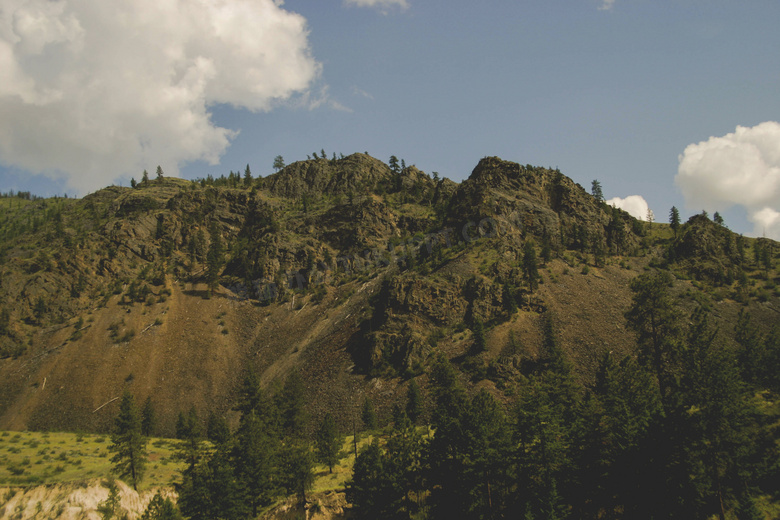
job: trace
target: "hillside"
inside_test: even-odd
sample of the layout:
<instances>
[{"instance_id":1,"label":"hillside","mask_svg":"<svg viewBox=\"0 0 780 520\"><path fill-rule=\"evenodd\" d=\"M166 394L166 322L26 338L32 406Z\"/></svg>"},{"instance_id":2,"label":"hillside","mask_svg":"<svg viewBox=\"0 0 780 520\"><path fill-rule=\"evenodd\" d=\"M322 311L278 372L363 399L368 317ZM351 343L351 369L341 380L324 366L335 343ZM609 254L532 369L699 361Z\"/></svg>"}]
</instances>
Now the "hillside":
<instances>
[{"instance_id":1,"label":"hillside","mask_svg":"<svg viewBox=\"0 0 780 520\"><path fill-rule=\"evenodd\" d=\"M194 405L202 418L213 413L231 418L239 382L251 366L267 387L277 387L293 371L303 376L310 416L317 420L330 409L346 430L367 395L386 419L414 376L425 390L431 361L441 354L453 360L464 382L510 402L535 362L544 354L543 324L552 320L557 337L581 384L590 384L605 352L634 352L636 339L623 317L631 301L630 280L647 269L664 268L676 273L673 292L688 310L703 304L717 317L721 337L731 345L739 311L745 307L766 333L779 313L775 242L741 238L703 215L695 216L675 232L666 224L646 224L597 200L561 172L484 157L463 184L432 177L414 167L393 168L363 153L342 158L299 161L267 177L248 180L237 175L194 182L170 178L142 182L134 188L109 187L80 199L37 199L7 197L0 200L0 352L0 429L106 431L117 411L117 397L128 387L140 403L150 396L160 419L158 435L173 435L177 415ZM540 285L534 289L523 268L524 250L531 241L539 259ZM475 329L484 326L486 349L475 353Z\"/></svg>"}]
</instances>

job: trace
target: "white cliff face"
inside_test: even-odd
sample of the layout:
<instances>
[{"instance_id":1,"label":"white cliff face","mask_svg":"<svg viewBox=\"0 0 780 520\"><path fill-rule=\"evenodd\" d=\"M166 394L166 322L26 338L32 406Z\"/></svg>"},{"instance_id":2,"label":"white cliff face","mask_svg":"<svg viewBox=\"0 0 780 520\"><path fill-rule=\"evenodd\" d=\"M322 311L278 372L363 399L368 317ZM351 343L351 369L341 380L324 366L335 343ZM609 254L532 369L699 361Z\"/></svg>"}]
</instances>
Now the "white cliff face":
<instances>
[{"instance_id":1,"label":"white cliff face","mask_svg":"<svg viewBox=\"0 0 780 520\"><path fill-rule=\"evenodd\" d=\"M45 518L55 520L102 520L97 510L99 504L107 499L109 494L106 480L98 480L42 486L30 488L18 488L0 487L0 519L28 520ZM152 488L139 493L120 481L116 481L120 495L120 508L127 513L128 520L133 520L139 518L150 501L158 491L164 496L175 500L176 496L171 488Z\"/></svg>"}]
</instances>

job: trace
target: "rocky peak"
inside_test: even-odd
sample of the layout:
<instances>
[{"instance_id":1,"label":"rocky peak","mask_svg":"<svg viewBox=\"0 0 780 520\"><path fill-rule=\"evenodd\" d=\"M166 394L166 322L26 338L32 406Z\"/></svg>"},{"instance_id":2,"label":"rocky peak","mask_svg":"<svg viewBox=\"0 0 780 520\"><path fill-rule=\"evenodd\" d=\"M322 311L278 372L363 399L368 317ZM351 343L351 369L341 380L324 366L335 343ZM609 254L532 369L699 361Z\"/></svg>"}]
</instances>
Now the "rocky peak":
<instances>
[{"instance_id":1,"label":"rocky peak","mask_svg":"<svg viewBox=\"0 0 780 520\"><path fill-rule=\"evenodd\" d=\"M357 153L341 159L327 159L321 158L296 162L267 178L265 186L273 195L296 199L306 194L346 195L350 192L357 193L371 189L380 182L389 182L392 177L392 173L388 166L381 161L365 154Z\"/></svg>"}]
</instances>

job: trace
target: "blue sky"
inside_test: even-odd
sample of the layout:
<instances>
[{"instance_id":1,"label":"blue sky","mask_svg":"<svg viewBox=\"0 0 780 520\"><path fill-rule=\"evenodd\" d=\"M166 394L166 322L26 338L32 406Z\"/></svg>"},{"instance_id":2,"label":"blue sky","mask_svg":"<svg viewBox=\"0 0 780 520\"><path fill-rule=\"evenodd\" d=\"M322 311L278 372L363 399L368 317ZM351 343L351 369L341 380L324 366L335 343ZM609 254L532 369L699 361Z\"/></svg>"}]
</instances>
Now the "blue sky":
<instances>
[{"instance_id":1,"label":"blue sky","mask_svg":"<svg viewBox=\"0 0 780 520\"><path fill-rule=\"evenodd\" d=\"M249 163L255 174L269 174L274 156L282 154L288 163L320 150L347 154L366 151L385 161L392 153L428 172L435 171L456 181L465 179L482 156L493 155L525 164L554 166L587 188L599 178L607 198L641 194L662 222L674 204L687 216L703 209L721 212L732 229L749 234L757 232L759 209L780 210L780 203L725 196L698 196L702 187L748 181L756 176L739 176L746 163L724 161L712 151L741 140L727 138L739 126L749 128L778 119L780 76L777 59L780 54L780 3L773 1L678 0L674 1L617 0L609 6L597 0L567 1L514 1L408 0L405 9L388 0L383 6L353 6L337 0L289 0L276 10L300 14L305 28L285 45L297 47L310 69L278 88L281 95L251 92L234 95L205 94L205 106L211 126L239 132L233 134L211 135L197 149L168 154L179 126L168 129L159 146L151 142L135 163L126 150L118 164L147 165L152 172L158 163L188 179L242 169ZM69 157L70 170L62 174L0 143L0 189L28 189L43 195L128 181L133 170L112 172L105 164L87 181L79 178L79 161ZM779 170L772 151L780 149L780 135L771 128L761 152L766 168L759 173L774 190ZM684 173L689 182L675 183L681 156L689 145L706 142L712 137L726 140L710 141L702 154L711 161L697 161ZM259 83L289 73L270 64L251 79ZM90 31L84 13L75 12L84 33ZM14 128L0 128L0 142L15 132ZM281 44L259 42L254 53L269 44L277 53ZM0 102L0 118L15 105ZM711 165L734 164L734 168L722 172ZM109 144L87 153L111 153ZM160 150L161 159L157 163L147 150ZM55 156L68 142L51 145ZM775 225L774 212L760 226ZM279 24L293 20L279 12ZM45 139L37 153L48 153ZM145 139L154 140L154 132L144 133ZM51 14L67 20L66 12Z\"/></svg>"}]
</instances>

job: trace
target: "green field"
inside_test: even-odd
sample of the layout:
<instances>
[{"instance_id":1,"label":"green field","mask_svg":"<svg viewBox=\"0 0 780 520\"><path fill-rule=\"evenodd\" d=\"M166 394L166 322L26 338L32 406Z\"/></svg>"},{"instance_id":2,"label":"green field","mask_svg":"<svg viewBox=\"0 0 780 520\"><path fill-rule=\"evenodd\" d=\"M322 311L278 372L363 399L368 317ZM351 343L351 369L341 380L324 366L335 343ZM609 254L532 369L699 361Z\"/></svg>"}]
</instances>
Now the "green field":
<instances>
[{"instance_id":1,"label":"green field","mask_svg":"<svg viewBox=\"0 0 780 520\"><path fill-rule=\"evenodd\" d=\"M110 477L112 468L109 449L110 439L107 435L82 434L55 432L1 432L0 437L0 486L29 486L90 480ZM171 485L178 478L183 465L175 456L178 440L150 439L147 445L149 460L141 489Z\"/></svg>"}]
</instances>

